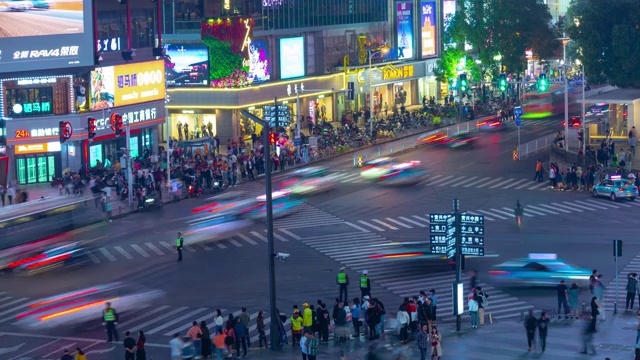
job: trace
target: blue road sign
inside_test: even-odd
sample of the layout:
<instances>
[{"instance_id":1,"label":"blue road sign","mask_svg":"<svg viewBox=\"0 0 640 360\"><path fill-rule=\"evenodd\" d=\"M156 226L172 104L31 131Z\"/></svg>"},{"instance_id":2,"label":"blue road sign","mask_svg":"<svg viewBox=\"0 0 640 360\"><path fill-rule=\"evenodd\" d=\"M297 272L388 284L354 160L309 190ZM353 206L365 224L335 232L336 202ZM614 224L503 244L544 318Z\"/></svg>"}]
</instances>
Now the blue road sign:
<instances>
[{"instance_id":1,"label":"blue road sign","mask_svg":"<svg viewBox=\"0 0 640 360\"><path fill-rule=\"evenodd\" d=\"M521 117L523 115L523 111L521 107L515 107L514 110L514 115L517 117Z\"/></svg>"},{"instance_id":2,"label":"blue road sign","mask_svg":"<svg viewBox=\"0 0 640 360\"><path fill-rule=\"evenodd\" d=\"M294 141L294 146L300 146L302 143L302 139L300 138L295 138Z\"/></svg>"},{"instance_id":3,"label":"blue road sign","mask_svg":"<svg viewBox=\"0 0 640 360\"><path fill-rule=\"evenodd\" d=\"M521 120L520 115L516 115L516 121L515 119L516 126L520 126L521 124Z\"/></svg>"}]
</instances>

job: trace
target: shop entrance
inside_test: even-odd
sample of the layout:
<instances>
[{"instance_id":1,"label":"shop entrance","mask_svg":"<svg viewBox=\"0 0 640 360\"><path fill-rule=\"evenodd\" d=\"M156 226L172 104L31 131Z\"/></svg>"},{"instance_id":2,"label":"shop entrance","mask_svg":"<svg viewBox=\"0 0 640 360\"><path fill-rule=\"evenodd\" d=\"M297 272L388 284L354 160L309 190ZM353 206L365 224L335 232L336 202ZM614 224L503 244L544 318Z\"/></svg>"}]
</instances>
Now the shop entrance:
<instances>
[{"instance_id":1,"label":"shop entrance","mask_svg":"<svg viewBox=\"0 0 640 360\"><path fill-rule=\"evenodd\" d=\"M59 171L58 166L59 160L55 154L39 154L37 155L16 157L16 177L20 185L29 184L44 183L49 182L54 179Z\"/></svg>"}]
</instances>

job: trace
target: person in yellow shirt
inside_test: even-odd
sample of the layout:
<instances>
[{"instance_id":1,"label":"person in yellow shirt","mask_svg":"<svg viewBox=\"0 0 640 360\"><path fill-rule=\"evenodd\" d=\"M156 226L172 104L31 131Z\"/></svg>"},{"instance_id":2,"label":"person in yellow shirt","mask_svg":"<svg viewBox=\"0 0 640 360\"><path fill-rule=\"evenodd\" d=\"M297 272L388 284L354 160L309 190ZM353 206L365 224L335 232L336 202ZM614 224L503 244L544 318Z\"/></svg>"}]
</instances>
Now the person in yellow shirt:
<instances>
[{"instance_id":1,"label":"person in yellow shirt","mask_svg":"<svg viewBox=\"0 0 640 360\"><path fill-rule=\"evenodd\" d=\"M303 322L304 332L308 333L312 333L313 332L312 328L313 322L313 312L310 308L308 303L304 303L303 306L304 307L303 314Z\"/></svg>"},{"instance_id":2,"label":"person in yellow shirt","mask_svg":"<svg viewBox=\"0 0 640 360\"><path fill-rule=\"evenodd\" d=\"M87 357L81 348L77 347L79 348L76 348L77 351L75 355L75 360L87 360Z\"/></svg>"},{"instance_id":3,"label":"person in yellow shirt","mask_svg":"<svg viewBox=\"0 0 640 360\"><path fill-rule=\"evenodd\" d=\"M292 346L294 349L297 343L298 345L301 339L302 331L303 319L300 315L299 312L294 312L290 319L292 335Z\"/></svg>"}]
</instances>

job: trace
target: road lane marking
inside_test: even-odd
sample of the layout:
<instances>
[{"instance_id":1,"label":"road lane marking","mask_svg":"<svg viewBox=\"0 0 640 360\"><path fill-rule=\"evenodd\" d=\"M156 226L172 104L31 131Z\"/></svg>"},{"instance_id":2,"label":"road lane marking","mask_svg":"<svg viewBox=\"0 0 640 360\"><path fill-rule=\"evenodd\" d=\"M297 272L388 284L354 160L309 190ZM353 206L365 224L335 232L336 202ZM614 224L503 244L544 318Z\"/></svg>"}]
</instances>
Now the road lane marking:
<instances>
[{"instance_id":1,"label":"road lane marking","mask_svg":"<svg viewBox=\"0 0 640 360\"><path fill-rule=\"evenodd\" d=\"M467 213L474 215L480 215L484 216L484 219L490 221L496 221L496 220L488 216L475 212L471 211L467 211Z\"/></svg>"},{"instance_id":2,"label":"road lane marking","mask_svg":"<svg viewBox=\"0 0 640 360\"><path fill-rule=\"evenodd\" d=\"M504 178L499 178L492 180L478 186L476 187L478 188L482 188L492 184L499 181L503 179Z\"/></svg>"},{"instance_id":3,"label":"road lane marking","mask_svg":"<svg viewBox=\"0 0 640 360\"><path fill-rule=\"evenodd\" d=\"M596 211L596 209L574 203L567 201L565 201L563 202L572 207L582 208L581 209L592 211Z\"/></svg>"},{"instance_id":4,"label":"road lane marking","mask_svg":"<svg viewBox=\"0 0 640 360\"><path fill-rule=\"evenodd\" d=\"M550 204L555 206L557 210L562 211L566 213L570 213L573 211L579 212L583 212L584 211L576 208L572 208L565 205L560 204L556 202L554 202ZM565 211L562 210L564 209Z\"/></svg>"},{"instance_id":5,"label":"road lane marking","mask_svg":"<svg viewBox=\"0 0 640 360\"><path fill-rule=\"evenodd\" d=\"M27 306L24 303L20 305L4 311L0 312L0 316L4 316L4 315L12 313L18 310L23 309ZM29 299L27 298L22 298L17 301L23 302ZM15 301L14 303L16 303Z\"/></svg>"},{"instance_id":6,"label":"road lane marking","mask_svg":"<svg viewBox=\"0 0 640 360\"><path fill-rule=\"evenodd\" d=\"M177 251L177 247L175 247L168 243L164 241L160 241L159 244L166 248L169 252L173 252Z\"/></svg>"},{"instance_id":7,"label":"road lane marking","mask_svg":"<svg viewBox=\"0 0 640 360\"><path fill-rule=\"evenodd\" d=\"M286 229L279 229L277 230L286 234L295 240L300 240L303 239L299 236L293 233Z\"/></svg>"},{"instance_id":8,"label":"road lane marking","mask_svg":"<svg viewBox=\"0 0 640 360\"><path fill-rule=\"evenodd\" d=\"M390 222L394 223L402 227L409 229L413 229L413 227L409 225L407 225L401 222L391 218L386 218L384 219Z\"/></svg>"},{"instance_id":9,"label":"road lane marking","mask_svg":"<svg viewBox=\"0 0 640 360\"><path fill-rule=\"evenodd\" d=\"M190 323L186 324L184 324L177 328L170 330L163 334L165 336L173 336L173 334L178 333L183 333L188 331L188 329L193 325ZM215 311L211 311L206 315L202 315L195 320L193 321L197 321L199 324L203 321L207 321L208 324L211 325L215 322L213 321L208 321L211 319L215 318L217 314L216 315ZM222 312L226 311L226 309L221 309Z\"/></svg>"},{"instance_id":10,"label":"road lane marking","mask_svg":"<svg viewBox=\"0 0 640 360\"><path fill-rule=\"evenodd\" d=\"M509 212L512 209L508 209L509 211L505 211L493 208L489 210L495 212L508 216L508 218L515 218L515 216L514 214Z\"/></svg>"},{"instance_id":11,"label":"road lane marking","mask_svg":"<svg viewBox=\"0 0 640 360\"><path fill-rule=\"evenodd\" d=\"M438 186L446 186L455 182L457 182L461 180L461 178L459 177L454 177L454 178L444 182L438 184Z\"/></svg>"},{"instance_id":12,"label":"road lane marking","mask_svg":"<svg viewBox=\"0 0 640 360\"><path fill-rule=\"evenodd\" d=\"M217 242L215 243L218 248L221 249L225 249L228 247L223 244L218 242Z\"/></svg>"},{"instance_id":13,"label":"road lane marking","mask_svg":"<svg viewBox=\"0 0 640 360\"><path fill-rule=\"evenodd\" d=\"M145 243L145 245L158 255L165 255L165 253L160 250L160 249L153 244L151 243Z\"/></svg>"},{"instance_id":14,"label":"road lane marking","mask_svg":"<svg viewBox=\"0 0 640 360\"><path fill-rule=\"evenodd\" d=\"M407 222L411 223L418 226L422 228L426 228L428 226L424 224L423 224L405 217L402 217L402 216L398 218L400 219Z\"/></svg>"},{"instance_id":15,"label":"road lane marking","mask_svg":"<svg viewBox=\"0 0 640 360\"><path fill-rule=\"evenodd\" d=\"M163 306L156 307L150 310L151 311L146 311L139 316L135 317L124 322L119 323L119 327L122 329L138 321L165 310L169 308L169 306L165 305L161 305Z\"/></svg>"},{"instance_id":16,"label":"road lane marking","mask_svg":"<svg viewBox=\"0 0 640 360\"><path fill-rule=\"evenodd\" d=\"M114 249L124 256L125 258L129 260L133 259L133 255L132 257L126 250L119 246L114 246Z\"/></svg>"},{"instance_id":17,"label":"road lane marking","mask_svg":"<svg viewBox=\"0 0 640 360\"><path fill-rule=\"evenodd\" d=\"M370 231L366 229L354 224L350 222L343 223L349 226L354 228L363 232L370 232Z\"/></svg>"},{"instance_id":18,"label":"road lane marking","mask_svg":"<svg viewBox=\"0 0 640 360\"><path fill-rule=\"evenodd\" d=\"M503 188L504 189L508 189L514 186L522 183L523 182L527 182L528 184L529 180L525 179L521 179L521 180L515 182Z\"/></svg>"},{"instance_id":19,"label":"road lane marking","mask_svg":"<svg viewBox=\"0 0 640 360\"><path fill-rule=\"evenodd\" d=\"M468 184L463 187L467 188L471 187L477 184L480 184L487 180L491 179L490 177L486 177L484 178L469 184Z\"/></svg>"},{"instance_id":20,"label":"road lane marking","mask_svg":"<svg viewBox=\"0 0 640 360\"><path fill-rule=\"evenodd\" d=\"M385 231L385 230L381 228L374 225L368 223L362 220L358 220L359 223L363 225L367 226L374 229L374 230L381 231L381 232Z\"/></svg>"},{"instance_id":21,"label":"road lane marking","mask_svg":"<svg viewBox=\"0 0 640 360\"><path fill-rule=\"evenodd\" d=\"M233 239L229 239L229 242L232 244L236 247L242 247L243 245L237 241Z\"/></svg>"},{"instance_id":22,"label":"road lane marking","mask_svg":"<svg viewBox=\"0 0 640 360\"><path fill-rule=\"evenodd\" d=\"M434 176L428 175L426 179L418 183L418 185L423 185L428 186L430 181L432 181L441 177L443 175L432 175Z\"/></svg>"},{"instance_id":23,"label":"road lane marking","mask_svg":"<svg viewBox=\"0 0 640 360\"><path fill-rule=\"evenodd\" d=\"M382 221L377 219L373 219L370 221L373 221L392 230L397 230L399 229Z\"/></svg>"},{"instance_id":24,"label":"road lane marking","mask_svg":"<svg viewBox=\"0 0 640 360\"><path fill-rule=\"evenodd\" d=\"M118 261L117 260L106 248L102 247L98 249L106 259L112 262Z\"/></svg>"},{"instance_id":25,"label":"road lane marking","mask_svg":"<svg viewBox=\"0 0 640 360\"><path fill-rule=\"evenodd\" d=\"M557 215L559 214L554 207L549 206L544 204L537 204L538 207L531 205L527 205L526 210L524 211L528 211L530 209L534 209L543 212L547 212L543 215L552 214Z\"/></svg>"},{"instance_id":26,"label":"road lane marking","mask_svg":"<svg viewBox=\"0 0 640 360\"><path fill-rule=\"evenodd\" d=\"M420 217L422 216L412 215L413 218L426 222L428 224L430 224L430 221L426 218Z\"/></svg>"},{"instance_id":27,"label":"road lane marking","mask_svg":"<svg viewBox=\"0 0 640 360\"><path fill-rule=\"evenodd\" d=\"M246 242L252 245L258 245L258 243L251 239L247 236L241 233L239 233L235 235L237 236Z\"/></svg>"},{"instance_id":28,"label":"road lane marking","mask_svg":"<svg viewBox=\"0 0 640 360\"><path fill-rule=\"evenodd\" d=\"M145 333L150 334L154 334L167 328L177 323L186 319L192 318L194 316L208 310L207 308L200 308L196 310L195 310L184 315L176 318L174 318L170 321L166 322L161 325L151 329L152 330L145 331Z\"/></svg>"},{"instance_id":29,"label":"road lane marking","mask_svg":"<svg viewBox=\"0 0 640 360\"><path fill-rule=\"evenodd\" d=\"M489 188L492 189L499 187L512 181L517 180L515 179L511 178L509 179L494 185Z\"/></svg>"},{"instance_id":30,"label":"road lane marking","mask_svg":"<svg viewBox=\"0 0 640 360\"><path fill-rule=\"evenodd\" d=\"M268 242L268 241L267 237L261 234L256 231L251 231L250 233L259 239L266 243Z\"/></svg>"},{"instance_id":31,"label":"road lane marking","mask_svg":"<svg viewBox=\"0 0 640 360\"><path fill-rule=\"evenodd\" d=\"M489 215L493 217L496 217L503 220L507 220L509 218L500 215L489 212L482 210L476 210L479 212L483 214Z\"/></svg>"},{"instance_id":32,"label":"road lane marking","mask_svg":"<svg viewBox=\"0 0 640 360\"><path fill-rule=\"evenodd\" d=\"M596 204L600 206L612 208L619 208L618 206L609 204L603 203L597 201L591 200L585 200L585 202L590 203Z\"/></svg>"},{"instance_id":33,"label":"road lane marking","mask_svg":"<svg viewBox=\"0 0 640 360\"><path fill-rule=\"evenodd\" d=\"M428 186L431 186L436 185L440 183L448 180L454 177L453 175L450 175L439 179L435 181L430 182L426 185Z\"/></svg>"},{"instance_id":34,"label":"road lane marking","mask_svg":"<svg viewBox=\"0 0 640 360\"><path fill-rule=\"evenodd\" d=\"M145 258L150 257L150 256L143 248L136 244L131 244L130 246L137 252Z\"/></svg>"},{"instance_id":35,"label":"road lane marking","mask_svg":"<svg viewBox=\"0 0 640 360\"><path fill-rule=\"evenodd\" d=\"M506 207L504 207L502 208L508 212L513 211L513 209ZM532 217L534 216L526 213L522 214L527 217ZM535 213L537 212L533 211L531 211ZM515 213L514 216L515 218ZM544 215L543 213L542 215Z\"/></svg>"},{"instance_id":36,"label":"road lane marking","mask_svg":"<svg viewBox=\"0 0 640 360\"><path fill-rule=\"evenodd\" d=\"M153 319L143 323L136 326L137 328L142 329L147 328L148 326L175 315L183 311L188 309L189 308L184 306L173 310L173 311L168 312L158 316L155 316Z\"/></svg>"},{"instance_id":37,"label":"road lane marking","mask_svg":"<svg viewBox=\"0 0 640 360\"><path fill-rule=\"evenodd\" d=\"M91 261L95 264L100 264L101 262L101 261L94 253L94 251L88 251L87 254Z\"/></svg>"}]
</instances>

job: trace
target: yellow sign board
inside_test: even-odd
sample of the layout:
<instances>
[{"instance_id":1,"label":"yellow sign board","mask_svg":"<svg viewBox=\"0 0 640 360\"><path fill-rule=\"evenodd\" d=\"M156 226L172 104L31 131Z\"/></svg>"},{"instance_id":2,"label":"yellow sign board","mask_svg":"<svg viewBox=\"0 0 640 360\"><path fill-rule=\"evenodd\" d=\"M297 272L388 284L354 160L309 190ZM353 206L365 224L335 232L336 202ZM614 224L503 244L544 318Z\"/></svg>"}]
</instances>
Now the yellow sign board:
<instances>
[{"instance_id":1,"label":"yellow sign board","mask_svg":"<svg viewBox=\"0 0 640 360\"><path fill-rule=\"evenodd\" d=\"M92 110L101 110L109 108L130 105L152 101L165 99L165 72L163 60L155 60L146 62L134 63L98 68L91 73L91 88Z\"/></svg>"},{"instance_id":2,"label":"yellow sign board","mask_svg":"<svg viewBox=\"0 0 640 360\"><path fill-rule=\"evenodd\" d=\"M401 80L411 78L414 76L414 65L405 65L400 67L396 67L392 65L387 65L382 69L383 81L392 80Z\"/></svg>"}]
</instances>

